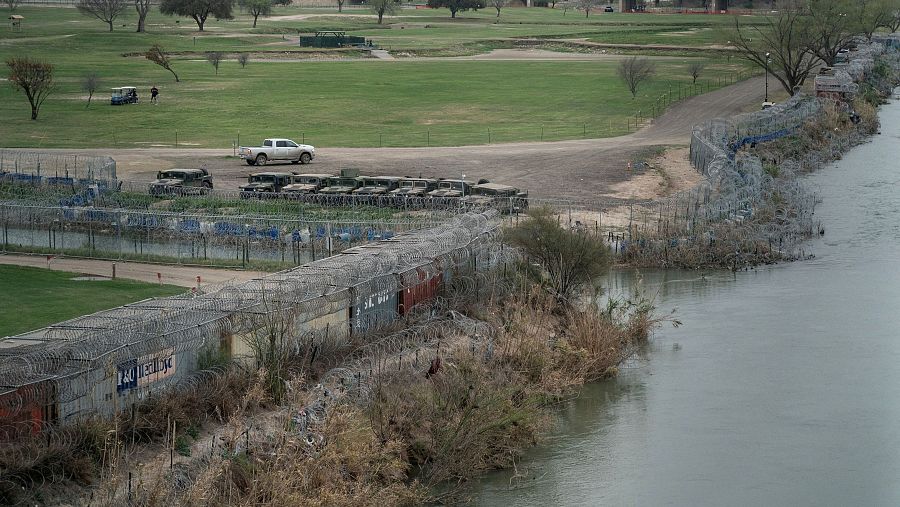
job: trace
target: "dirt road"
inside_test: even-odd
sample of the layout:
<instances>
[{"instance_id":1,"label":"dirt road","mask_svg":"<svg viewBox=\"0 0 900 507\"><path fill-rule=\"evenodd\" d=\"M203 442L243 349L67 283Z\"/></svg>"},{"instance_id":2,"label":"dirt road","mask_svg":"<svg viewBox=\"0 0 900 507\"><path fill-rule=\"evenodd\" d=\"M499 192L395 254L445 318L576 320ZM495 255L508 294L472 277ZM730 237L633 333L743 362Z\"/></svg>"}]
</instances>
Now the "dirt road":
<instances>
[{"instance_id":1,"label":"dirt road","mask_svg":"<svg viewBox=\"0 0 900 507\"><path fill-rule=\"evenodd\" d=\"M656 147L688 145L693 125L709 119L736 114L762 101L764 89L762 76L677 103L649 126L633 134L614 138L451 147L407 148L320 148L313 163L307 166L269 164L268 169L302 170L313 172L336 172L345 167L358 167L366 174L420 175L435 177L459 177L463 174L472 179L486 178L529 190L531 196L543 198L565 198L583 201L601 201L623 196L614 191L614 186L641 173L628 173L627 162L653 155ZM132 149L64 149L43 151L109 155L116 159L119 178L123 180L149 181L160 169L194 167L207 167L215 176L217 189L236 189L250 171L250 167L233 158L231 149L204 149L136 148Z\"/></svg>"},{"instance_id":2,"label":"dirt road","mask_svg":"<svg viewBox=\"0 0 900 507\"><path fill-rule=\"evenodd\" d=\"M162 265L115 261L116 277L152 283L160 283L188 287L196 287L198 275L201 285L244 281L265 275L261 272L220 269L189 266ZM113 261L55 257L49 261L49 269L97 276L112 277ZM0 254L0 264L48 268L48 257L41 255L14 255ZM162 277L157 277L158 272Z\"/></svg>"}]
</instances>

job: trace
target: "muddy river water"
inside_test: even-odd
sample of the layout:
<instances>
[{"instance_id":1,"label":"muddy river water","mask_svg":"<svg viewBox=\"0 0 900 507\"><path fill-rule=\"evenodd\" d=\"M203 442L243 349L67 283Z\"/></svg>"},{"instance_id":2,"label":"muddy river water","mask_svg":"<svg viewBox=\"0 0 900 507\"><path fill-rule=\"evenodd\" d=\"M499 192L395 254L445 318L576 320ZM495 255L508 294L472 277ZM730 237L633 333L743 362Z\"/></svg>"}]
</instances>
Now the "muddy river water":
<instances>
[{"instance_id":1,"label":"muddy river water","mask_svg":"<svg viewBox=\"0 0 900 507\"><path fill-rule=\"evenodd\" d=\"M644 358L634 361L616 380L588 386L579 397L560 409L560 427L511 471L495 472L473 486L471 494L476 505L499 506L528 505L835 505L900 505L900 102L895 101L881 109L882 133L808 178L823 200L816 210L826 234L808 243L816 259L741 272L642 272L645 289L657 293L657 306L665 311L675 308L683 326L658 329ZM633 272L612 273L607 283L613 291L624 291L636 280Z\"/></svg>"}]
</instances>

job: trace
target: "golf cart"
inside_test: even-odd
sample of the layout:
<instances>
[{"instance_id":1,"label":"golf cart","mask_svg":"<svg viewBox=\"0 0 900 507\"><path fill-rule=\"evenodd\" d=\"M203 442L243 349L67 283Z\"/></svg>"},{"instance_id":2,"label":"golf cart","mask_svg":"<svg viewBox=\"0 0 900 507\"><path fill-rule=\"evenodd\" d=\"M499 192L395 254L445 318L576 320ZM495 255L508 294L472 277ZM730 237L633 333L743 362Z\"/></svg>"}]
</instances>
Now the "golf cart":
<instances>
[{"instance_id":1,"label":"golf cart","mask_svg":"<svg viewBox=\"0 0 900 507\"><path fill-rule=\"evenodd\" d=\"M138 97L135 87L127 86L126 87L112 88L111 105L115 105L134 104L138 103Z\"/></svg>"}]
</instances>

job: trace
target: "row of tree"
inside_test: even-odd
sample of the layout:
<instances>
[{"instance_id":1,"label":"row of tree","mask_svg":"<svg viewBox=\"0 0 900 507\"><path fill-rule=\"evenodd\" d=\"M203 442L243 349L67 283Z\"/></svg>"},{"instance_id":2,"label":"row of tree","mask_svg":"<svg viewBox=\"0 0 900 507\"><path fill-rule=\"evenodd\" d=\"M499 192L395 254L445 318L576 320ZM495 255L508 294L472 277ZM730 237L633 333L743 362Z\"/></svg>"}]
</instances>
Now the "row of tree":
<instances>
[{"instance_id":1,"label":"row of tree","mask_svg":"<svg viewBox=\"0 0 900 507\"><path fill-rule=\"evenodd\" d=\"M204 31L204 27L207 20L211 16L217 19L233 19L233 10L235 6L235 0L161 0L159 7L161 14L183 16L192 18L197 24L200 31ZM138 14L137 32L145 32L147 17L156 0L79 0L76 6L79 11L86 15L95 17L108 25L109 31L113 31L115 20L132 5ZM253 18L253 28L257 25L258 17L269 15L274 5L289 5L292 0L237 0L237 5L246 10Z\"/></svg>"},{"instance_id":2,"label":"row of tree","mask_svg":"<svg viewBox=\"0 0 900 507\"><path fill-rule=\"evenodd\" d=\"M233 19L233 10L235 6L235 0L162 0L158 3L161 14L189 17L195 21L200 31L204 31L205 23L210 16L216 19ZM137 32L145 32L147 17L156 0L79 0L76 6L83 14L94 17L106 23L110 31L114 31L114 21L132 5L138 14ZM290 5L292 0L237 0L237 5L248 12L253 18L253 25L255 29L259 17L270 15L273 7L277 5ZM461 11L476 10L487 7L485 0L427 0L427 6L434 8L446 8L450 10L452 19ZM378 17L378 24L382 23L384 15L392 15L400 6L399 0L366 0L367 5ZM501 7L507 5L508 0L490 0L490 5L496 9L499 17ZM336 0L340 13L346 0Z\"/></svg>"},{"instance_id":3,"label":"row of tree","mask_svg":"<svg viewBox=\"0 0 900 507\"><path fill-rule=\"evenodd\" d=\"M879 28L895 32L900 28L900 0L781 0L778 5L778 11L765 16L762 23L743 20L739 17L735 17L733 29L728 33L729 41L744 58L764 69L777 80L788 93L794 95L816 68L821 65L831 66L835 64L839 54L852 46L858 38L870 39Z\"/></svg>"}]
</instances>

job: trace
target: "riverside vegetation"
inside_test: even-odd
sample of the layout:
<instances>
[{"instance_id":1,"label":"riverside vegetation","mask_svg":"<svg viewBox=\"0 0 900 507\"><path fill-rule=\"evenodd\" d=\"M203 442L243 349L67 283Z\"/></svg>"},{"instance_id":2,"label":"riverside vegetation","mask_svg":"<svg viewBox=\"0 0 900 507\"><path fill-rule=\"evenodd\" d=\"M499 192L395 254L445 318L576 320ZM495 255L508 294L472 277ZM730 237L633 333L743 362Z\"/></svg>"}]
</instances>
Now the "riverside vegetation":
<instances>
[{"instance_id":1,"label":"riverside vegetation","mask_svg":"<svg viewBox=\"0 0 900 507\"><path fill-rule=\"evenodd\" d=\"M878 57L872 71L861 84L857 98L849 105L821 99L822 110L787 136L771 141L747 146L738 151L736 158L739 169L747 172L742 177L758 182L758 192L752 200L752 214L707 221L674 240L664 235L669 231L662 225L670 218L660 213L658 224L655 213L649 214L645 222L636 227L635 239L621 257L623 263L637 267L672 267L692 269L708 268L745 269L753 266L807 257L801 246L804 239L824 232L823 226L812 219L818 197L802 182L802 176L838 159L847 151L878 132L877 107L891 94L893 87L900 83L900 54L892 50ZM702 197L699 193L686 196L688 205L693 206ZM715 205L723 206L715 200L719 197L714 190L706 197Z\"/></svg>"},{"instance_id":2,"label":"riverside vegetation","mask_svg":"<svg viewBox=\"0 0 900 507\"><path fill-rule=\"evenodd\" d=\"M413 364L412 353L397 347L401 324L331 351L310 346L291 352L278 347L279 340L261 341L256 358L262 369L248 370L210 351L202 359L204 370L186 385L154 397L114 421L93 420L31 436L23 435L0 446L0 501L7 504L60 503L62 497L92 498L91 505L219 505L280 505L401 505L460 500L463 482L487 470L512 465L523 450L537 443L553 423L554 407L585 383L616 376L618 366L639 351L655 325L672 318L655 316L651 302L644 298L599 304L595 298L580 299L576 296L596 293L592 270L609 267L608 257L572 276L579 280L561 289L557 279L564 272L541 264L542 255L521 244L523 253L486 275L458 276L449 284L435 311L421 313L405 324L404 342L418 343ZM513 244L530 226L560 240L549 247L578 265L581 250L601 246L602 238L563 230L544 210L536 210L524 229L509 229L506 234ZM353 359L374 354L380 352L363 388L341 397L321 395L323 378L335 367L353 368ZM299 421L298 407L310 407L311 398L321 401L321 418ZM468 331L447 324L463 321L471 324Z\"/></svg>"}]
</instances>

